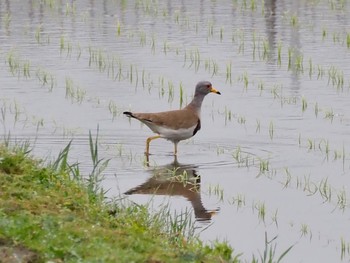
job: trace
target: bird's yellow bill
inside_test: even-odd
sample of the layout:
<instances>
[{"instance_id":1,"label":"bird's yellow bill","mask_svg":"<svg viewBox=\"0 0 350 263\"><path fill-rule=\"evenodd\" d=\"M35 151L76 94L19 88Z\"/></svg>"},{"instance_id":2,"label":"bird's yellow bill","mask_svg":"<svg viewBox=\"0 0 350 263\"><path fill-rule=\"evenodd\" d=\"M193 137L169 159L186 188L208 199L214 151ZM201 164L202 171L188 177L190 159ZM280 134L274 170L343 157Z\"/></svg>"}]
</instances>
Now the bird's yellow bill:
<instances>
[{"instance_id":1,"label":"bird's yellow bill","mask_svg":"<svg viewBox=\"0 0 350 263\"><path fill-rule=\"evenodd\" d=\"M221 93L213 87L212 87L210 91L211 92L221 95Z\"/></svg>"}]
</instances>

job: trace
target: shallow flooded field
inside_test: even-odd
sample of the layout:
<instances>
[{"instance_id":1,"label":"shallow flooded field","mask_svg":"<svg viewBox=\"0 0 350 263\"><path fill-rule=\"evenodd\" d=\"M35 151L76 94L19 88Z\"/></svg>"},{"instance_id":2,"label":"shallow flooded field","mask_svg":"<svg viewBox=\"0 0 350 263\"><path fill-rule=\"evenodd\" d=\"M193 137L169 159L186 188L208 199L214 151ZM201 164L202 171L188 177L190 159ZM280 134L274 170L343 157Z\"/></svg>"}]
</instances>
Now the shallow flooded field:
<instances>
[{"instance_id":1,"label":"shallow flooded field","mask_svg":"<svg viewBox=\"0 0 350 263\"><path fill-rule=\"evenodd\" d=\"M89 132L99 140L98 158L111 161L103 172L102 184L109 198L126 198L140 204L148 204L152 207L168 206L180 217L185 214L195 221L196 230L203 241L227 240L243 260L249 260L265 251L265 236L273 249L276 245L276 258L292 245L283 262L350 262L349 210L350 158L350 4L346 1L325 0L311 1L260 1L248 0L184 2L143 0L129 1L118 0L88 1L33 0L29 1L0 1L0 107L1 136L10 143L29 141L36 156L53 159L71 140L70 163L78 162L84 173L89 174L92 168L89 144ZM153 134L147 127L125 117L122 111L155 112L184 107L192 98L195 86L199 80L209 80L222 95L209 94L203 102L201 118L202 128L192 139L178 143L178 158L174 160L172 143L161 139L152 141L148 166L144 154L146 138Z\"/></svg>"}]
</instances>

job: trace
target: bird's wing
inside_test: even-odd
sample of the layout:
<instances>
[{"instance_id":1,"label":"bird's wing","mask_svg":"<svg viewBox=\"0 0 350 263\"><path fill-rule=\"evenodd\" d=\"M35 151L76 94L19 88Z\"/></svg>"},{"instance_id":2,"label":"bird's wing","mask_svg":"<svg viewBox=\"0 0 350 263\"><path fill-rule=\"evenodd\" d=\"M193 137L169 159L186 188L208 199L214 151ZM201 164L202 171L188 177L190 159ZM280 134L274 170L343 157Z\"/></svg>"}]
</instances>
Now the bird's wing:
<instances>
[{"instance_id":1,"label":"bird's wing","mask_svg":"<svg viewBox=\"0 0 350 263\"><path fill-rule=\"evenodd\" d=\"M162 126L174 129L179 129L183 128L187 129L198 125L199 117L195 112L184 109L182 110L178 110L170 111L155 113L132 113L133 117L144 123L148 125L149 124Z\"/></svg>"}]
</instances>

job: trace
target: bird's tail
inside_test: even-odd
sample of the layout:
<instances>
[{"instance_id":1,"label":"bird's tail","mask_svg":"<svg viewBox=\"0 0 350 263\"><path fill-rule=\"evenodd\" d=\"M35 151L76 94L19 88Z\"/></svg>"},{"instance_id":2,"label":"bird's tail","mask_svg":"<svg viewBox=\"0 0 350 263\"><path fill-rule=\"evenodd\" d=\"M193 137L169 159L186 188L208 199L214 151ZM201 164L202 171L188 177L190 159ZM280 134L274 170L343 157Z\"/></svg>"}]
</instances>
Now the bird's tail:
<instances>
[{"instance_id":1,"label":"bird's tail","mask_svg":"<svg viewBox=\"0 0 350 263\"><path fill-rule=\"evenodd\" d=\"M129 117L136 118L132 113L133 112L126 111L122 113Z\"/></svg>"}]
</instances>

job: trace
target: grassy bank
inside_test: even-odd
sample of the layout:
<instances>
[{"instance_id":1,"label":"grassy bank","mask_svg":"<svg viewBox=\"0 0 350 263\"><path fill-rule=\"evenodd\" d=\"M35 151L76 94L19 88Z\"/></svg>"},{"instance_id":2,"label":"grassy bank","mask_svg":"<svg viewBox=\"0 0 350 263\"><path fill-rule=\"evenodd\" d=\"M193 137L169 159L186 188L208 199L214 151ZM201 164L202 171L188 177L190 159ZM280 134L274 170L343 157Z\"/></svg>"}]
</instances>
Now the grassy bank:
<instances>
[{"instance_id":1,"label":"grassy bank","mask_svg":"<svg viewBox=\"0 0 350 263\"><path fill-rule=\"evenodd\" d=\"M85 181L77 177L72 177L68 165L64 165L64 158L52 165L47 165L31 157L24 148L9 149L0 145L0 262L160 262L238 262L232 256L232 249L224 243L216 243L211 246L203 245L198 239L185 237L181 231L168 231L166 213L150 214L147 207L135 205L125 205L118 203L106 203L102 196L89 188Z\"/></svg>"}]
</instances>

